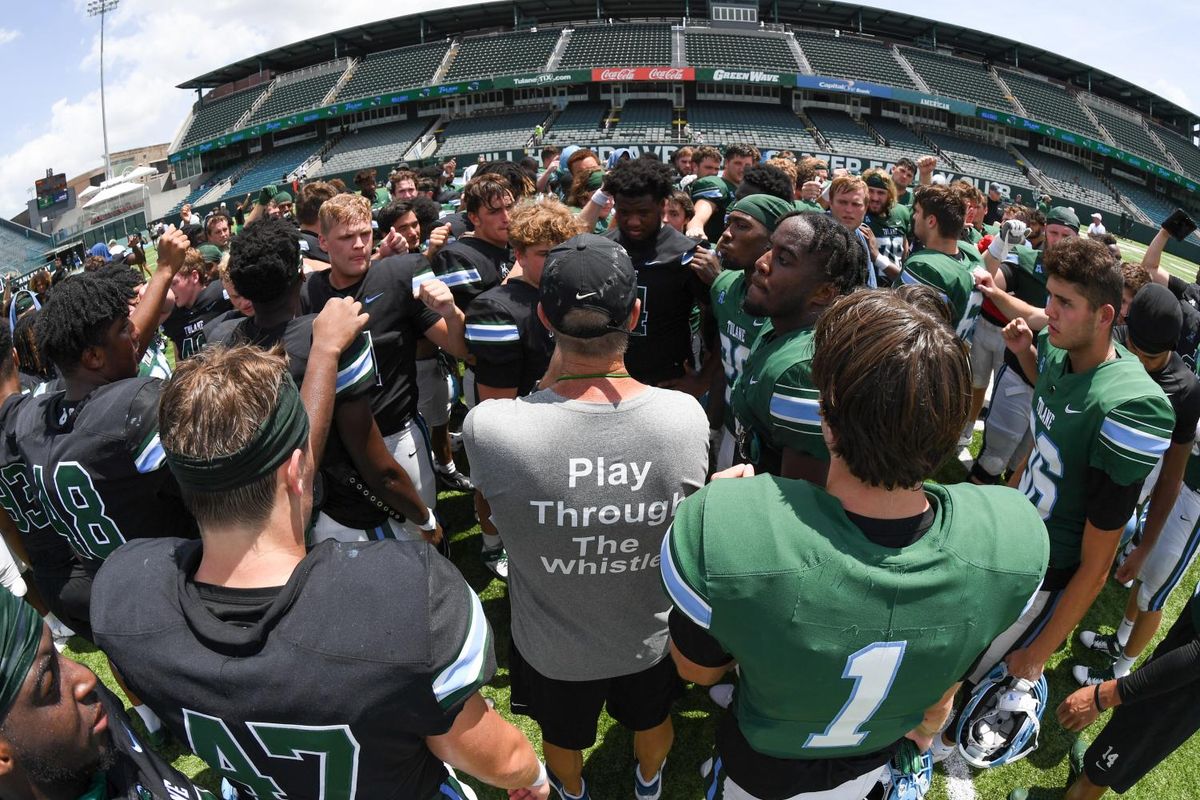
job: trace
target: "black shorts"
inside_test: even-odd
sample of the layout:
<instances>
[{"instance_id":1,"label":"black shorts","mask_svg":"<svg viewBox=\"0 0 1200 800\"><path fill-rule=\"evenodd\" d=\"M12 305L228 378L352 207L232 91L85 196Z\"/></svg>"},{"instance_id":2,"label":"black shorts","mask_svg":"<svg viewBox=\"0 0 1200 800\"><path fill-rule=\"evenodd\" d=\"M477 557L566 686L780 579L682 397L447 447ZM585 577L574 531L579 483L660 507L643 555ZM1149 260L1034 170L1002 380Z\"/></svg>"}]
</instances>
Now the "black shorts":
<instances>
[{"instance_id":1,"label":"black shorts","mask_svg":"<svg viewBox=\"0 0 1200 800\"><path fill-rule=\"evenodd\" d=\"M1200 727L1200 717L1189 711L1200 706L1200 681L1193 681L1167 696L1151 698L1139 703L1118 706L1109 722L1089 747L1084 757L1084 773L1093 784L1110 788L1119 794L1127 791L1191 737ZM1152 660L1191 641L1193 636L1192 625L1177 622L1156 649ZM1166 702L1179 713L1165 713ZM1190 623L1181 616L1180 622Z\"/></svg>"},{"instance_id":2,"label":"black shorts","mask_svg":"<svg viewBox=\"0 0 1200 800\"><path fill-rule=\"evenodd\" d=\"M73 564L67 574L56 572L50 575L40 574L34 570L31 578L44 599L49 610L78 635L92 642L92 632L90 626L90 598L93 580L93 574L83 565Z\"/></svg>"},{"instance_id":3,"label":"black shorts","mask_svg":"<svg viewBox=\"0 0 1200 800\"><path fill-rule=\"evenodd\" d=\"M511 711L531 718L538 722L546 742L566 750L583 750L594 744L601 710L606 706L609 714L624 727L636 732L655 728L668 718L674 701L682 694L682 687L673 660L668 656L644 671L612 678L587 681L563 681L544 676L526 662L513 642L510 648Z\"/></svg>"}]
</instances>

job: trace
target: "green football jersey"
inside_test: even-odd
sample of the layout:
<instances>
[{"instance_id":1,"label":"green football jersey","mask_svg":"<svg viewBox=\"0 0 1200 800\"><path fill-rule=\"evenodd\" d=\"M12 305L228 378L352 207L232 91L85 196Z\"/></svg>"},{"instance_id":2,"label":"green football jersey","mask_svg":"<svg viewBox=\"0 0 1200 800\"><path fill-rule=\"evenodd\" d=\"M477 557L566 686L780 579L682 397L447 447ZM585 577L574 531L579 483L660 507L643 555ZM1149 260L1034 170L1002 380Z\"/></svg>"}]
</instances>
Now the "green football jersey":
<instances>
[{"instance_id":1,"label":"green football jersey","mask_svg":"<svg viewBox=\"0 0 1200 800\"><path fill-rule=\"evenodd\" d=\"M933 525L920 539L901 549L876 545L848 518L838 498L805 481L759 476L711 483L681 504L663 544L661 563L664 586L676 609L712 635L740 666L734 711L739 728L754 751L782 759L832 759L877 752L904 737L948 688L961 679L993 639L1016 620L1045 575L1048 547L1045 529L1034 510L1016 491L1003 487L927 484L924 489L934 513Z\"/></svg>"},{"instance_id":2,"label":"green football jersey","mask_svg":"<svg viewBox=\"0 0 1200 800\"><path fill-rule=\"evenodd\" d=\"M880 253L898 265L903 264L905 243L911 231L911 208L897 204L885 215L876 215L868 213L865 218L865 222L874 234Z\"/></svg>"},{"instance_id":3,"label":"green football jersey","mask_svg":"<svg viewBox=\"0 0 1200 800\"><path fill-rule=\"evenodd\" d=\"M829 456L821 430L818 392L812 382L813 328L805 328L777 335L769 319L762 327L732 391L732 407L737 420L738 432L748 442L748 452L744 453L760 471L779 474L784 447L827 461Z\"/></svg>"},{"instance_id":4,"label":"green football jersey","mask_svg":"<svg viewBox=\"0 0 1200 800\"><path fill-rule=\"evenodd\" d=\"M959 241L957 255L951 255L926 248L911 254L905 262L900 277L902 283L912 283L925 285L937 290L950 305L954 324L959 337L970 342L982 303L982 295L975 287L972 271L982 265L982 258L973 245Z\"/></svg>"},{"instance_id":5,"label":"green football jersey","mask_svg":"<svg viewBox=\"0 0 1200 800\"><path fill-rule=\"evenodd\" d=\"M755 342L766 319L749 314L742 308L748 286L748 274L743 270L724 270L716 278L710 288L711 307L719 332L721 358L725 377L725 427L732 435L737 433L731 399L732 391Z\"/></svg>"},{"instance_id":6,"label":"green football jersey","mask_svg":"<svg viewBox=\"0 0 1200 800\"><path fill-rule=\"evenodd\" d=\"M1114 344L1118 357L1083 373L1071 373L1067 352L1049 344L1047 330L1038 337L1038 377L1034 390L1031 420L1034 447L1019 488L1036 507L1048 529L1051 545L1050 566L1064 570L1078 565L1086 517L1088 467L1098 468L1118 485L1127 486L1145 479L1170 445L1175 417L1171 404L1134 355L1118 344Z\"/></svg>"},{"instance_id":7,"label":"green football jersey","mask_svg":"<svg viewBox=\"0 0 1200 800\"><path fill-rule=\"evenodd\" d=\"M973 246L977 247L979 242L983 239L983 234L977 229L972 226L966 226L960 236L960 240L968 243Z\"/></svg>"},{"instance_id":8,"label":"green football jersey","mask_svg":"<svg viewBox=\"0 0 1200 800\"><path fill-rule=\"evenodd\" d=\"M700 200L706 200L712 203L715 207L704 228L706 236L714 246L719 240L725 228L725 216L728 206L732 203L737 186L717 175L696 179L689 186L690 197L694 203Z\"/></svg>"},{"instance_id":9,"label":"green football jersey","mask_svg":"<svg viewBox=\"0 0 1200 800\"><path fill-rule=\"evenodd\" d=\"M911 209L913 207L915 200L915 192L914 192L906 188L903 192L898 194L897 200L897 204L907 207Z\"/></svg>"},{"instance_id":10,"label":"green football jersey","mask_svg":"<svg viewBox=\"0 0 1200 800\"><path fill-rule=\"evenodd\" d=\"M1048 297L1046 285L1047 277L1043 263L1044 251L1024 245L1018 245L1011 250L1018 257L1015 265L1010 263L1005 271L1007 290L1021 300L1037 308L1044 308Z\"/></svg>"}]
</instances>

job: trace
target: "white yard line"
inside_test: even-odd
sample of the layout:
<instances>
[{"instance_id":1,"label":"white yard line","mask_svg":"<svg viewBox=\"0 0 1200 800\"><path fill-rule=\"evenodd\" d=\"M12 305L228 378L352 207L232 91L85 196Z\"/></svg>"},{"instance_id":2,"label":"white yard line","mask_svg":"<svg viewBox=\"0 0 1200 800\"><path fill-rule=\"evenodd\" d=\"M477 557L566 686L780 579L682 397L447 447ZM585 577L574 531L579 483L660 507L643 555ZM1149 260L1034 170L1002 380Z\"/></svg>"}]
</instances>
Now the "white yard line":
<instances>
[{"instance_id":1,"label":"white yard line","mask_svg":"<svg viewBox=\"0 0 1200 800\"><path fill-rule=\"evenodd\" d=\"M969 767L957 752L953 752L942 764L946 773L946 783L949 800L976 800L976 792Z\"/></svg>"}]
</instances>

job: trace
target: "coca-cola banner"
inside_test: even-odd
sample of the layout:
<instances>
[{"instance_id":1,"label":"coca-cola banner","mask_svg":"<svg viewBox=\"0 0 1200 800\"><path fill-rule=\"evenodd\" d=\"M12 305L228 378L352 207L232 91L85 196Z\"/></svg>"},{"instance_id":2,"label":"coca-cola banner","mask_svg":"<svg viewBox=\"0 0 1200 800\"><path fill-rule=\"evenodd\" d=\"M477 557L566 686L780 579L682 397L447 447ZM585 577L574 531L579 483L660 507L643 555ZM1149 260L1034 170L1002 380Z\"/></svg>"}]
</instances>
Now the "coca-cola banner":
<instances>
[{"instance_id":1,"label":"coca-cola banner","mask_svg":"<svg viewBox=\"0 0 1200 800\"><path fill-rule=\"evenodd\" d=\"M592 81L603 82L638 81L695 81L695 69L690 67L628 67L626 68L605 68L592 70Z\"/></svg>"}]
</instances>

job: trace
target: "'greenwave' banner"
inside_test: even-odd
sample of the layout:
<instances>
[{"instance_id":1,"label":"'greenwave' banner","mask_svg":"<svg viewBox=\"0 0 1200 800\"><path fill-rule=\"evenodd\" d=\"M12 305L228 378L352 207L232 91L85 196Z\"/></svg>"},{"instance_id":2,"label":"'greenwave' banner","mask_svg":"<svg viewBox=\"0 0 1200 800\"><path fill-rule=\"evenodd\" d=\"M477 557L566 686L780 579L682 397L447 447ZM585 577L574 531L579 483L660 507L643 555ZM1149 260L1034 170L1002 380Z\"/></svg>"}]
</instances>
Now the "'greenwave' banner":
<instances>
[{"instance_id":1,"label":"'greenwave' banner","mask_svg":"<svg viewBox=\"0 0 1200 800\"><path fill-rule=\"evenodd\" d=\"M791 87L795 86L796 75L789 73L783 73L764 70L745 68L702 68L696 70L695 77L696 81L719 83L734 83Z\"/></svg>"}]
</instances>

